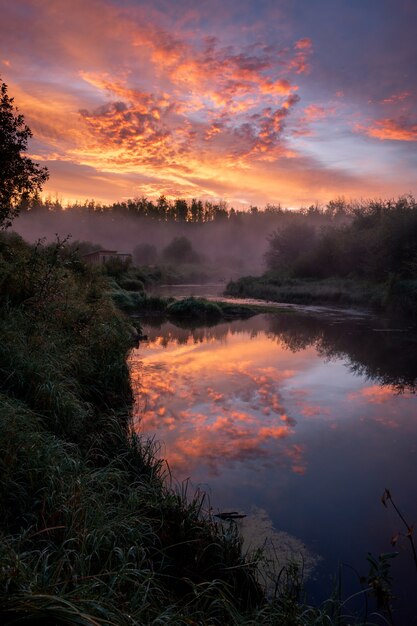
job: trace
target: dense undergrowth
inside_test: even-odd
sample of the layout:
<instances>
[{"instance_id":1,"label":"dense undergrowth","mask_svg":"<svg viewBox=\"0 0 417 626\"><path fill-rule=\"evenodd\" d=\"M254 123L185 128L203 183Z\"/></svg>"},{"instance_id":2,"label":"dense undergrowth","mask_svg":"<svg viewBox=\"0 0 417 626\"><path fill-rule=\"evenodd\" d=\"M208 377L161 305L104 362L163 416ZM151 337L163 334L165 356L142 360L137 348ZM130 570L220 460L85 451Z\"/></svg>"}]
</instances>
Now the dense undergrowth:
<instances>
[{"instance_id":1,"label":"dense undergrowth","mask_svg":"<svg viewBox=\"0 0 417 626\"><path fill-rule=\"evenodd\" d=\"M218 525L204 508L204 495L188 496L186 488L173 488L167 467L159 458L154 443L142 440L131 428L129 418L132 397L126 359L132 340L132 323L117 310L107 294L109 280L100 272L89 269L63 244L27 246L17 235L0 235L0 565L0 624L62 625L207 624L344 624L343 602L331 599L321 608L307 607L302 600L298 573L281 573L274 598L267 602L257 577L257 559L243 555L241 541L234 524Z\"/></svg>"}]
</instances>

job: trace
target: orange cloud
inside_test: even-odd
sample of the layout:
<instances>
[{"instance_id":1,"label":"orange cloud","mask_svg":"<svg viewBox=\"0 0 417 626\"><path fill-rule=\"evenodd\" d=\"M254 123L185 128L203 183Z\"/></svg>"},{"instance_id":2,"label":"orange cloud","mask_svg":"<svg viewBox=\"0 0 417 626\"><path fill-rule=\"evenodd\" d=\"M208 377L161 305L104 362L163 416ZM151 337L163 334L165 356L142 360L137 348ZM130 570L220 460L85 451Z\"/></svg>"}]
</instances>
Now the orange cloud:
<instances>
[{"instance_id":1,"label":"orange cloud","mask_svg":"<svg viewBox=\"0 0 417 626\"><path fill-rule=\"evenodd\" d=\"M313 47L312 41L308 38L304 38L297 41L294 47L296 52L295 56L291 63L291 68L296 70L296 74L306 73L310 70L309 57L312 51Z\"/></svg>"},{"instance_id":2,"label":"orange cloud","mask_svg":"<svg viewBox=\"0 0 417 626\"><path fill-rule=\"evenodd\" d=\"M311 81L306 79L314 45L308 37L289 43L284 25L270 44L261 22L237 26L235 20L225 28L223 17L232 18L236 12L245 19L243 7L217 6L214 20L209 5L175 11L170 5L96 0L74 0L70 5L63 0L21 0L18 13L15 4L9 3L2 14L2 66L5 80L34 133L33 150L50 169L51 175L45 190L71 200L92 197L105 202L135 195L200 197L248 205L280 201L283 205L297 206L338 195L372 195L404 191L401 183L382 180L375 167L375 179L353 167L336 169L334 159L323 159L313 151L303 153L296 140L303 135L313 136L307 124L328 119L308 98ZM391 138L414 140L414 129L391 129ZM302 104L306 112L305 129L296 117ZM400 103L406 100L405 91L386 97ZM387 130L372 127L369 132L387 134ZM30 15L32 20L16 19L20 13ZM265 15L277 15L274 6Z\"/></svg>"},{"instance_id":3,"label":"orange cloud","mask_svg":"<svg viewBox=\"0 0 417 626\"><path fill-rule=\"evenodd\" d=\"M324 119L335 113L335 107L325 107L313 104L307 106L304 110L304 119L308 122L312 122Z\"/></svg>"},{"instance_id":4,"label":"orange cloud","mask_svg":"<svg viewBox=\"0 0 417 626\"><path fill-rule=\"evenodd\" d=\"M284 454L290 459L292 463L291 467L293 472L302 475L306 474L307 466L304 459L305 450L305 446L300 444L293 444L285 449Z\"/></svg>"},{"instance_id":5,"label":"orange cloud","mask_svg":"<svg viewBox=\"0 0 417 626\"><path fill-rule=\"evenodd\" d=\"M332 106L323 106L315 104L311 104L304 108L302 116L297 119L295 128L291 131L294 136L313 136L314 132L311 127L311 124L325 120L335 115L336 111L336 107Z\"/></svg>"},{"instance_id":6,"label":"orange cloud","mask_svg":"<svg viewBox=\"0 0 417 626\"><path fill-rule=\"evenodd\" d=\"M411 122L403 117L396 120L389 118L384 118L386 119L376 120L370 127L357 126L357 130L365 132L369 136L382 140L405 141L417 141L417 123Z\"/></svg>"}]
</instances>

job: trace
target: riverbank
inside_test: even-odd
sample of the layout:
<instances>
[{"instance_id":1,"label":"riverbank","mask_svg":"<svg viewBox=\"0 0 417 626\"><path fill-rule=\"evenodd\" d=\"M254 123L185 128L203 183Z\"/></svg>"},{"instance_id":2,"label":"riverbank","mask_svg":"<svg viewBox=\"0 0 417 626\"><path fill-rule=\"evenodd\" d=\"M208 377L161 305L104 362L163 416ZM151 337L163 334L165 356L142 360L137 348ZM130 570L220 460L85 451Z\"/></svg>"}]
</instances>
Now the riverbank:
<instances>
[{"instance_id":1,"label":"riverbank","mask_svg":"<svg viewBox=\"0 0 417 626\"><path fill-rule=\"evenodd\" d=\"M392 277L384 283L377 283L353 279L331 278L319 280L311 279L296 279L284 278L271 272L260 276L246 276L230 282L226 285L225 295L242 298L254 298L267 301L311 305L336 305L354 307L401 316L415 317L417 309L417 281L396 280Z\"/></svg>"},{"instance_id":2,"label":"riverbank","mask_svg":"<svg viewBox=\"0 0 417 626\"><path fill-rule=\"evenodd\" d=\"M64 245L28 247L18 236L0 236L1 276L0 323L1 327L0 462L0 550L2 567L0 575L0 614L3 625L20 621L75 624L197 623L203 619L214 623L232 623L231 612L243 615L262 601L262 592L255 578L255 565L244 558L237 532L218 526L204 509L204 497L171 488L168 470L158 456L157 445L141 440L130 428L131 391L126 358L132 342L131 321L118 312L107 295L102 276L85 268L76 258L67 258Z\"/></svg>"},{"instance_id":3,"label":"riverbank","mask_svg":"<svg viewBox=\"0 0 417 626\"><path fill-rule=\"evenodd\" d=\"M130 426L132 395L126 358L132 344L132 321L117 310L108 295L108 283L100 272L89 269L61 242L48 246L28 246L18 236L2 234L0 238L0 471L0 623L74 624L79 626L151 624L309 624L336 619L342 602L330 600L322 608L307 607L302 599L302 574L294 569L283 573L278 580L273 600L268 603L258 579L258 561L261 555L244 555L241 539L234 523L216 524L202 494L189 495L185 484L174 489L168 468L159 456L157 444L141 439Z\"/></svg>"}]
</instances>

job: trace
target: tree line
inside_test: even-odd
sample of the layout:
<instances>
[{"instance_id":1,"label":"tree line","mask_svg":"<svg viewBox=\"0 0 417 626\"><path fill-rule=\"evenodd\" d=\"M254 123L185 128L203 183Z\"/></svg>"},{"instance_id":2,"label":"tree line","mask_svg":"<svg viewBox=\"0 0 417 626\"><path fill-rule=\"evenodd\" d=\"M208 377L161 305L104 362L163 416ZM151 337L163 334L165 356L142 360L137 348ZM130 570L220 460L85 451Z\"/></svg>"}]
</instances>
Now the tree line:
<instances>
[{"instance_id":1,"label":"tree line","mask_svg":"<svg viewBox=\"0 0 417 626\"><path fill-rule=\"evenodd\" d=\"M316 229L301 218L274 232L269 238L269 247L265 256L268 269L281 274L298 278L351 277L376 281L383 281L391 276L406 279L415 279L417 275L417 202L412 195L401 197L395 200L371 201L352 207L348 220L338 225Z\"/></svg>"},{"instance_id":2,"label":"tree line","mask_svg":"<svg viewBox=\"0 0 417 626\"><path fill-rule=\"evenodd\" d=\"M107 215L147 218L158 222L199 223L268 219L298 213L318 222L334 221L339 222L350 218L358 206L358 203L349 202L343 198L338 198L324 205L314 204L297 210L286 208L279 204L268 204L263 208L256 206L251 206L247 209L236 209L223 201L216 203L208 200L179 198L169 201L163 194L156 199L151 199L144 196L123 201L106 204L87 199L83 202L77 202L65 204L57 197L47 196L43 198L37 193L29 199L23 199L19 206L20 211L35 215L67 212L100 216Z\"/></svg>"}]
</instances>

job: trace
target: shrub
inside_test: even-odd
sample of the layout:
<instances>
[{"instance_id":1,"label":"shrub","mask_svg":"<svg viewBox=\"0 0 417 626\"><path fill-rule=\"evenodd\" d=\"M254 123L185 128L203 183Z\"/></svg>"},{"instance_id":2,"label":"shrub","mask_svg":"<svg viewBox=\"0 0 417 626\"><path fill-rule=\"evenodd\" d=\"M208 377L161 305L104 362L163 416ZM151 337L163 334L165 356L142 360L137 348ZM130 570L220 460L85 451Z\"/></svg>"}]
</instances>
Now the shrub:
<instances>
[{"instance_id":1,"label":"shrub","mask_svg":"<svg viewBox=\"0 0 417 626\"><path fill-rule=\"evenodd\" d=\"M215 303L202 299L196 299L192 297L174 302L168 306L167 311L168 315L173 317L186 318L192 320L199 320L203 319L212 321L221 319L223 315L222 309Z\"/></svg>"}]
</instances>

